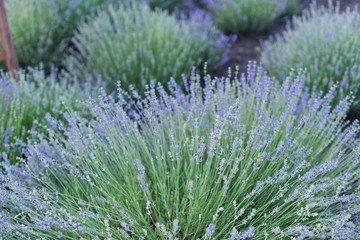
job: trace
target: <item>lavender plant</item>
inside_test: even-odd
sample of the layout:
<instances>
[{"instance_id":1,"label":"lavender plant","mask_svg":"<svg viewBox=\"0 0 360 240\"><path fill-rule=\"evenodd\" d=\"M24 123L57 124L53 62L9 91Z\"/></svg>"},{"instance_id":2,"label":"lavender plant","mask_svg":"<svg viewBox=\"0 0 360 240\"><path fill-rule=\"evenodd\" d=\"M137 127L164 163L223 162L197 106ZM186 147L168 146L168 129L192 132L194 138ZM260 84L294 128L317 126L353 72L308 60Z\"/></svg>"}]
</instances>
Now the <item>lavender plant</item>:
<instances>
[{"instance_id":1,"label":"lavender plant","mask_svg":"<svg viewBox=\"0 0 360 240\"><path fill-rule=\"evenodd\" d=\"M345 115L353 99L349 97L343 99L335 109L331 110L330 103L336 92L335 86L328 93L309 96L304 87L305 78L302 73L290 75L282 85L268 77L261 67L251 64L246 75L235 72L232 82L229 78L212 78L205 73L205 88L200 87L200 77L193 72L190 79L185 81L186 92L173 80L168 84L172 94L168 94L160 84L151 83L142 100L136 92L128 94L119 88L117 102L104 94L97 99L90 98L86 104L93 114L93 121L84 121L75 111L65 115L69 127L47 114L47 118L52 127L48 128L49 138L43 138L28 148L27 165L11 166L4 162L0 188L0 233L3 238L126 239L303 239L309 238L330 239L356 239L359 234L359 186L352 183L359 178L360 148L359 142L354 138L360 129L358 122L349 125L342 131Z\"/></svg>"},{"instance_id":2,"label":"lavender plant","mask_svg":"<svg viewBox=\"0 0 360 240\"><path fill-rule=\"evenodd\" d=\"M312 4L309 10L305 10L301 17L294 17L292 24L288 24L287 29L282 36L278 35L273 39L264 42L262 45L263 50L261 60L270 73L279 77L279 79L284 80L286 75L291 71L291 67L307 69L306 78L306 85L312 89L328 91L332 85L338 82L340 86L340 90L334 99L334 104L338 103L342 98L352 92L356 97L356 103L352 106L357 112L359 108L360 86L360 43L359 39L360 15L356 9L340 13L340 7L339 2L335 7L329 0L329 8L317 7L316 3Z\"/></svg>"},{"instance_id":3,"label":"lavender plant","mask_svg":"<svg viewBox=\"0 0 360 240\"><path fill-rule=\"evenodd\" d=\"M181 73L190 71L193 66L197 66L204 61L208 61L210 70L224 61L231 39L220 32L211 24L210 16L196 11L191 19L177 19L172 15L157 9L153 12L147 5L133 3L121 5L117 8L110 6L91 22L83 24L73 39L74 44L77 48L76 52L65 61L69 71L81 76L88 72L105 76L114 86L117 80L121 80L124 87L131 85L135 86L140 91L144 90L145 84L149 84L151 80L162 81L168 81L172 76L176 79L181 79Z\"/></svg>"},{"instance_id":4,"label":"lavender plant","mask_svg":"<svg viewBox=\"0 0 360 240\"><path fill-rule=\"evenodd\" d=\"M11 163L16 162L16 157L21 157L23 150L27 144L27 139L31 134L30 132L35 129L37 124L46 124L45 114L49 112L56 117L60 117L62 112L66 110L65 104L69 107L77 110L82 117L89 116L84 106L77 101L81 99L85 100L87 96L94 92L90 85L82 86L78 84L70 82L72 78L62 78L60 83L56 78L57 73L53 72L50 76L46 76L43 68L37 68L33 69L28 69L26 74L24 69L18 73L16 80L9 78L7 74L2 74L0 81L0 140L1 144L0 149L0 153L4 152L8 157Z\"/></svg>"},{"instance_id":5,"label":"lavender plant","mask_svg":"<svg viewBox=\"0 0 360 240\"><path fill-rule=\"evenodd\" d=\"M293 14L299 10L300 0L206 0L207 4L214 15L214 21L220 29L226 32L234 33L252 31L262 31L270 26L280 17L286 14Z\"/></svg>"},{"instance_id":6,"label":"lavender plant","mask_svg":"<svg viewBox=\"0 0 360 240\"><path fill-rule=\"evenodd\" d=\"M64 37L71 39L81 23L81 22L85 21L89 18L95 16L96 12L110 4L115 4L120 1L114 0L54 0L58 8L58 13L62 20L62 25L66 32L65 31Z\"/></svg>"},{"instance_id":7,"label":"lavender plant","mask_svg":"<svg viewBox=\"0 0 360 240\"><path fill-rule=\"evenodd\" d=\"M32 66L36 66L41 62L50 69L50 64L59 64L65 46L62 40L64 29L61 28L61 19L58 15L58 10L56 5L53 0L8 0L6 3L6 7L9 24L15 48L19 63L22 67Z\"/></svg>"}]
</instances>

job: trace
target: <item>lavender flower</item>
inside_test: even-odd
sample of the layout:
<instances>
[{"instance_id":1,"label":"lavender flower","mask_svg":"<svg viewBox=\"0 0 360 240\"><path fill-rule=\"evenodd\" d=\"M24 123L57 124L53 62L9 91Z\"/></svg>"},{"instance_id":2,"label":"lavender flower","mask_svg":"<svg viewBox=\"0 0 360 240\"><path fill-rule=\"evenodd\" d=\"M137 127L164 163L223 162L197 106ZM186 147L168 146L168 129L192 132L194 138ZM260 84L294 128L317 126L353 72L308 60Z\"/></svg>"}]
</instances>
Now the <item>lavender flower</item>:
<instances>
[{"instance_id":1,"label":"lavender flower","mask_svg":"<svg viewBox=\"0 0 360 240\"><path fill-rule=\"evenodd\" d=\"M191 179L188 183L188 190L189 194L188 197L189 199L193 199L193 194L192 196L193 190L193 182Z\"/></svg>"},{"instance_id":2,"label":"lavender flower","mask_svg":"<svg viewBox=\"0 0 360 240\"><path fill-rule=\"evenodd\" d=\"M137 176L137 178L140 184L140 187L145 190L148 190L148 184L145 183L145 168L140 162L138 159L136 159L134 160L137 167L137 169L140 174L140 175Z\"/></svg>"},{"instance_id":3,"label":"lavender flower","mask_svg":"<svg viewBox=\"0 0 360 240\"><path fill-rule=\"evenodd\" d=\"M215 226L216 228L215 224L209 224L208 228L206 230L206 235L209 236L213 235L215 232Z\"/></svg>"}]
</instances>

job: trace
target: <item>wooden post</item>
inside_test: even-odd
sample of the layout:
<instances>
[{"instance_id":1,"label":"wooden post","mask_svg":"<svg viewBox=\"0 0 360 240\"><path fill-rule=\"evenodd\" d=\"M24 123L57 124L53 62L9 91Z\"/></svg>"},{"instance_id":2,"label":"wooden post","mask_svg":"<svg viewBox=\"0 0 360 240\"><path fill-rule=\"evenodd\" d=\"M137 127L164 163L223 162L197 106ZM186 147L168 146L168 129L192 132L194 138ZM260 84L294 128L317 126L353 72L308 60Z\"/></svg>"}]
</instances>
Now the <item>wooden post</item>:
<instances>
[{"instance_id":1,"label":"wooden post","mask_svg":"<svg viewBox=\"0 0 360 240\"><path fill-rule=\"evenodd\" d=\"M5 61L9 72L11 77L15 79L15 71L19 70L19 66L15 50L13 43L9 26L7 18L4 0L0 0L0 36L3 50L0 54L0 61Z\"/></svg>"}]
</instances>

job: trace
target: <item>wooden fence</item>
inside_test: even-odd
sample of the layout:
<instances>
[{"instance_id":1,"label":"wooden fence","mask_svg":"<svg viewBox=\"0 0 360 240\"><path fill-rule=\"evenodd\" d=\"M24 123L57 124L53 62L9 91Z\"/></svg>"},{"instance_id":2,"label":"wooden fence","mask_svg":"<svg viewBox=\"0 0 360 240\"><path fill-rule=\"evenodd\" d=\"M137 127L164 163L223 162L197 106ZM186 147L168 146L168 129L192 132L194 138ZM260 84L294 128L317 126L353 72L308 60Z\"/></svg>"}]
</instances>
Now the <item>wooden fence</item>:
<instances>
[{"instance_id":1,"label":"wooden fence","mask_svg":"<svg viewBox=\"0 0 360 240\"><path fill-rule=\"evenodd\" d=\"M15 78L15 71L19 70L18 60L17 59L15 49L13 43L9 26L7 18L4 0L0 0L0 35L2 46L2 52L0 52L0 61L5 61L10 75L13 78Z\"/></svg>"}]
</instances>

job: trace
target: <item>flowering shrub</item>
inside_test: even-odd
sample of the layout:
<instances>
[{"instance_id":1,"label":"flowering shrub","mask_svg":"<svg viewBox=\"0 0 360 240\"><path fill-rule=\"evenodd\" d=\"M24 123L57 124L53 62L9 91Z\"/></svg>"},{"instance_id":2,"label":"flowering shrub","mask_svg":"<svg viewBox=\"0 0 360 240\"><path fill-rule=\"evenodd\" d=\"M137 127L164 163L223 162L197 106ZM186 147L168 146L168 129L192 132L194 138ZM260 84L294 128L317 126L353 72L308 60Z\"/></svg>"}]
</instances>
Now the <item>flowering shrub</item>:
<instances>
[{"instance_id":1,"label":"flowering shrub","mask_svg":"<svg viewBox=\"0 0 360 240\"><path fill-rule=\"evenodd\" d=\"M62 36L61 19L58 15L56 6L52 0L10 0L6 2L6 7L9 24L15 48L19 63L22 66L37 66L41 61L48 66L52 63L59 63L60 56L65 46L62 41Z\"/></svg>"},{"instance_id":2,"label":"flowering shrub","mask_svg":"<svg viewBox=\"0 0 360 240\"><path fill-rule=\"evenodd\" d=\"M131 84L141 91L150 80L167 81L172 77L180 80L181 73L190 71L193 66L198 66L204 61L208 61L210 70L222 61L231 40L211 25L210 16L197 12L190 20L185 18L178 20L174 16L159 10L152 11L147 4L133 4L123 5L116 8L110 6L107 10L103 11L92 21L81 26L73 41L78 51L68 58L65 63L70 71L80 76L88 72L105 76L113 85L118 80L122 81L123 86L127 87Z\"/></svg>"},{"instance_id":3,"label":"flowering shrub","mask_svg":"<svg viewBox=\"0 0 360 240\"><path fill-rule=\"evenodd\" d=\"M303 88L304 76L291 75L282 85L272 81L262 70L254 65L249 65L247 76L238 77L236 71L234 80L204 77L204 89L200 85L200 76L193 74L185 84L186 94L173 80L169 84L172 95L167 94L161 85L156 86L152 82L142 100L136 93L128 94L120 89L118 93L119 102L103 94L97 100L90 98L87 104L93 115L93 121L84 121L74 112L65 115L69 127L64 127L64 123L48 115L47 119L52 127L48 128L49 137L35 143L28 150L27 164L16 167L3 164L5 171L0 177L0 198L0 233L5 238L54 238L79 239L246 239L253 237L257 239L270 239L291 238L356 239L359 233L358 217L360 204L358 185L351 184L359 178L360 147L354 138L360 127L357 121L342 131L345 115L352 99L347 97L332 111L329 103L337 90L333 87L328 94L309 97Z\"/></svg>"},{"instance_id":4,"label":"flowering shrub","mask_svg":"<svg viewBox=\"0 0 360 240\"><path fill-rule=\"evenodd\" d=\"M42 124L46 123L45 114L48 112L57 117L60 117L62 112L66 109L63 102L68 106L78 110L82 116L86 116L86 111L79 102L77 104L77 99L86 99L86 95L90 94L91 90L90 86L85 86L81 89L80 85L70 84L70 79L63 78L59 84L56 79L56 72L46 77L43 69L28 69L28 74L23 71L18 73L16 82L4 74L2 74L0 81L0 140L1 144L0 149L0 154L4 151L12 163L15 162L15 157L21 157L22 150L26 145L27 139L30 135L29 131L34 130L37 123Z\"/></svg>"},{"instance_id":5,"label":"flowering shrub","mask_svg":"<svg viewBox=\"0 0 360 240\"><path fill-rule=\"evenodd\" d=\"M263 51L261 59L267 69L273 74L284 80L286 75L291 71L291 67L307 69L306 78L306 85L313 89L328 91L337 81L341 87L334 99L334 104L338 103L342 98L353 91L356 98L356 102L353 109L359 109L360 85L360 34L359 30L360 24L360 15L357 10L352 11L348 10L341 14L339 5L335 6L329 2L329 8L320 7L319 9L314 3L301 17L294 17L292 25L288 25L286 30L282 36L278 36L274 39L267 41L262 44Z\"/></svg>"},{"instance_id":6,"label":"flowering shrub","mask_svg":"<svg viewBox=\"0 0 360 240\"><path fill-rule=\"evenodd\" d=\"M261 31L273 24L279 17L285 14L292 14L299 10L300 0L206 0L206 1L214 16L215 22L222 31L236 33L250 31Z\"/></svg>"}]
</instances>

